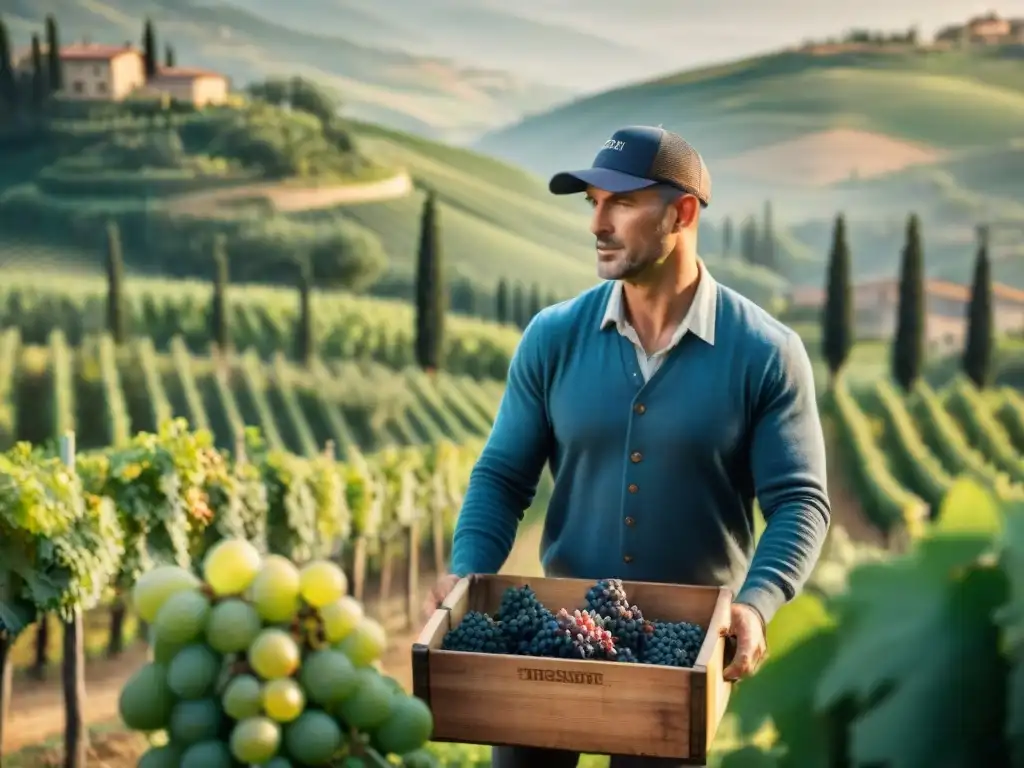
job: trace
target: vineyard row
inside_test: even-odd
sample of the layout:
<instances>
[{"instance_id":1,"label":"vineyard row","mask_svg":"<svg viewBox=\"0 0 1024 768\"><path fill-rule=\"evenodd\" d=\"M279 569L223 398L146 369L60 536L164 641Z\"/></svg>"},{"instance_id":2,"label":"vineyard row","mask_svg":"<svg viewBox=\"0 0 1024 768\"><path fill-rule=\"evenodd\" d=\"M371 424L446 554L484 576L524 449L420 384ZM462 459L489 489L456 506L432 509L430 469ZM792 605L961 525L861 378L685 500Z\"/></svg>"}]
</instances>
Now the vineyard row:
<instances>
[{"instance_id":1,"label":"vineyard row","mask_svg":"<svg viewBox=\"0 0 1024 768\"><path fill-rule=\"evenodd\" d=\"M1005 500L1024 500L1024 398L1016 390L980 391L964 379L958 379L940 392L920 381L910 393L904 393L886 379L854 391L841 377L832 391L828 406L832 413L864 507L874 523L886 532L904 531L913 537L936 511L956 478L968 476Z\"/></svg>"},{"instance_id":2,"label":"vineyard row","mask_svg":"<svg viewBox=\"0 0 1024 768\"><path fill-rule=\"evenodd\" d=\"M400 370L414 362L414 309L409 303L359 297L344 293L315 291L311 299L315 348L320 358L371 361ZM52 329L62 330L69 346L78 347L89 337L107 331L106 284L102 278L76 276L73 282L14 276L6 276L0 291L0 327L19 327L24 344L45 345ZM212 283L130 277L125 290L128 334L147 336L159 352L169 351L173 340L180 336L192 353L205 354L211 339ZM253 349L264 359L294 348L299 318L299 293L295 288L233 285L227 288L230 339L236 349ZM520 335L517 329L451 314L445 322L445 369L453 373L503 380Z\"/></svg>"},{"instance_id":3,"label":"vineyard row","mask_svg":"<svg viewBox=\"0 0 1024 768\"><path fill-rule=\"evenodd\" d=\"M462 443L487 435L503 390L500 382L442 373L428 375L413 366L397 372L374 362L316 360L310 370L290 363L279 353L266 362L252 349L240 354L197 356L180 337L172 337L167 354L158 353L149 339L140 336L118 349L108 334L84 337L82 345L74 348L59 328L49 332L45 346L23 344L17 328L0 332L0 451L20 441L46 445L68 431L76 432L81 450L125 445L136 432L155 432L161 423L180 416L196 427L212 431L216 446L230 450L245 427L258 427L270 448L308 457L316 456L330 440L344 456L353 448L369 453L390 446L431 444L443 439Z\"/></svg>"},{"instance_id":4,"label":"vineyard row","mask_svg":"<svg viewBox=\"0 0 1024 768\"><path fill-rule=\"evenodd\" d=\"M99 605L111 592L126 589L143 572L163 562L196 567L210 546L223 538L244 537L264 552L279 553L300 564L319 558L341 559L348 567L358 595L369 567L388 568L400 552L419 552L424 534L433 542L436 564L441 564L479 444L460 447L448 442L422 448L394 448L368 456L356 451L343 463L324 452L309 459L269 449L257 429L248 430L243 449L233 456L214 447L209 431L189 429L184 419L164 423L158 433L137 433L123 446L79 454L69 462L68 439L63 439L61 457L45 456L23 443L0 455L0 561L3 565L5 613L0 619L0 640L5 629L15 636L39 615L54 612L66 618Z\"/></svg>"}]
</instances>

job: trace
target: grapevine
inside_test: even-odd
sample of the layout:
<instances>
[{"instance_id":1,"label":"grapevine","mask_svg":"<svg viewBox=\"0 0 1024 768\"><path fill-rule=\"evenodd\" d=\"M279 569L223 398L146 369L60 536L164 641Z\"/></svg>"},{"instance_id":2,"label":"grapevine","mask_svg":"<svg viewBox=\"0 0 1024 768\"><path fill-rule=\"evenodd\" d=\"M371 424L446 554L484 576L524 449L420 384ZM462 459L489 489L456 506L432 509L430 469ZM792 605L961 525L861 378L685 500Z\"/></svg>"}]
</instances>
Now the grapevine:
<instances>
[{"instance_id":1,"label":"grapevine","mask_svg":"<svg viewBox=\"0 0 1024 768\"><path fill-rule=\"evenodd\" d=\"M443 650L467 652L509 654L540 657L599 660L681 667L693 667L705 636L705 629L694 623L645 620L638 606L629 604L622 580L608 579L596 582L586 593L584 609L571 610L563 608L554 613L542 603L529 585L507 588L502 596L498 614L494 617L475 611L467 613L459 624L446 633L442 643Z\"/></svg>"}]
</instances>

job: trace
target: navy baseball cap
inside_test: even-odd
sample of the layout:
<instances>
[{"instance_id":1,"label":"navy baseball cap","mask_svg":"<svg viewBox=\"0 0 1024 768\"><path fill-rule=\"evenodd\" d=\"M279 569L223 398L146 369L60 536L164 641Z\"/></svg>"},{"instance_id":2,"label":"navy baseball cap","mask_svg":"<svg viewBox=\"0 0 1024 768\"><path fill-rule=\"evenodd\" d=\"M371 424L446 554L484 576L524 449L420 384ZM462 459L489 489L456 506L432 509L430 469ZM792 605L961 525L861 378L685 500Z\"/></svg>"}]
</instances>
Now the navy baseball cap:
<instances>
[{"instance_id":1,"label":"navy baseball cap","mask_svg":"<svg viewBox=\"0 0 1024 768\"><path fill-rule=\"evenodd\" d=\"M711 177L700 154L680 136L661 127L631 126L617 130L598 152L591 167L583 170L561 172L552 177L549 183L549 190L556 195L581 193L590 185L613 193L623 193L638 190L658 184L665 184L697 197L703 208L709 205L711 194Z\"/></svg>"}]
</instances>

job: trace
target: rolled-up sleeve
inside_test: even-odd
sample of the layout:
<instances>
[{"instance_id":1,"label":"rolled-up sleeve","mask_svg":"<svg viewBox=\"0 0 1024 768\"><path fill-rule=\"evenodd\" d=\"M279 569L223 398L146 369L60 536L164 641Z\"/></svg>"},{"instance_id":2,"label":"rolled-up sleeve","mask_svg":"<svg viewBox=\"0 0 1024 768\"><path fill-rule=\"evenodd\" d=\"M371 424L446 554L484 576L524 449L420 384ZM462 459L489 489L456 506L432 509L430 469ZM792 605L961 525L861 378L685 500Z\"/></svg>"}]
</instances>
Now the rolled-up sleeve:
<instances>
[{"instance_id":1,"label":"rolled-up sleeve","mask_svg":"<svg viewBox=\"0 0 1024 768\"><path fill-rule=\"evenodd\" d=\"M825 443L816 400L811 362L801 341L795 333L789 333L769 363L763 379L751 445L751 463L755 492L767 525L758 543L748 574L735 601L754 607L767 624L781 606L797 594L815 567L829 528L831 512L827 491Z\"/></svg>"}]
</instances>

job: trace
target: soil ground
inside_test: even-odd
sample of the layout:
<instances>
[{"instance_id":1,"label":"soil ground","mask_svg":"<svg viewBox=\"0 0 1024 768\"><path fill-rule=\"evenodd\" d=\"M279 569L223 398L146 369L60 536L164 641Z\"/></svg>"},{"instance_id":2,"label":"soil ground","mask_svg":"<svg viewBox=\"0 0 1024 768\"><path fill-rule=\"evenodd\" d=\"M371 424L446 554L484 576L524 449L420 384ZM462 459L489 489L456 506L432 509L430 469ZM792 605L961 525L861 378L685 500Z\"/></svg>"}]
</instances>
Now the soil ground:
<instances>
[{"instance_id":1,"label":"soil ground","mask_svg":"<svg viewBox=\"0 0 1024 768\"><path fill-rule=\"evenodd\" d=\"M329 208L342 205L383 201L403 197L412 191L414 185L407 173L401 172L392 177L375 181L355 183L337 186L305 187L276 183L261 183L201 191L174 196L166 201L166 209L175 214L207 217L229 212L231 206L264 199L277 212L282 213Z\"/></svg>"},{"instance_id":2,"label":"soil ground","mask_svg":"<svg viewBox=\"0 0 1024 768\"><path fill-rule=\"evenodd\" d=\"M914 166L934 163L943 158L942 153L933 148L895 139L882 134L850 129L833 129L805 135L766 147L758 148L729 159L722 164L725 169L739 171L779 182L824 186L854 178L867 179L902 170Z\"/></svg>"},{"instance_id":3,"label":"soil ground","mask_svg":"<svg viewBox=\"0 0 1024 768\"><path fill-rule=\"evenodd\" d=\"M63 699L58 670L52 670L47 681L16 679L1 755L11 756L1 762L5 768L51 767L61 765L61 748L53 743L63 730ZM135 642L117 659L100 658L89 662L86 673L88 697L86 717L89 726L97 729L92 746L94 754L89 764L98 768L130 768L144 748L143 740L135 734L126 734L105 725L116 722L119 691L127 679L146 659L146 645ZM370 593L367 600L368 610L383 622L389 633L389 647L382 661L389 674L411 690L411 659L409 648L420 629L406 627L404 592L400 592L383 605ZM882 537L866 518L856 498L837 469L830 467L830 493L833 504L833 524L846 528L853 540L881 545ZM543 525L534 516L525 521L515 547L503 571L518 575L531 576L541 574L538 554ZM424 598L435 574L424 572L420 582ZM39 745L38 749L12 754L30 745Z\"/></svg>"}]
</instances>

